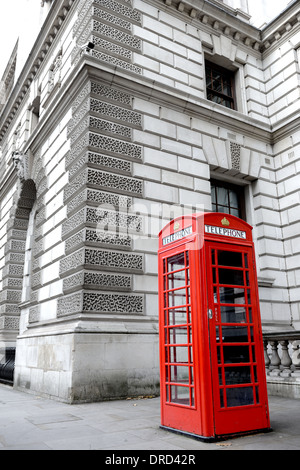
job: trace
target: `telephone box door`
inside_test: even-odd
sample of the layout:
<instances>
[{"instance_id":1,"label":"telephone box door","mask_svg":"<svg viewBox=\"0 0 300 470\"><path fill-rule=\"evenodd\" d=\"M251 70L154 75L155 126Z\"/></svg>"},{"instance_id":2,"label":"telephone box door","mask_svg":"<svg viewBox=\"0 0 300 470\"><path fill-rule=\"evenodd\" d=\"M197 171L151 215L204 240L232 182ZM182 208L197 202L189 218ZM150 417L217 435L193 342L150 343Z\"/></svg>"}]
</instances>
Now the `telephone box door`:
<instances>
[{"instance_id":1,"label":"telephone box door","mask_svg":"<svg viewBox=\"0 0 300 470\"><path fill-rule=\"evenodd\" d=\"M207 241L205 251L207 275L209 334L212 376L215 435L221 435L238 433L256 429L267 429L269 425L267 394L265 383L265 376L260 319L254 256L252 248L248 246L240 246L232 244Z\"/></svg>"}]
</instances>

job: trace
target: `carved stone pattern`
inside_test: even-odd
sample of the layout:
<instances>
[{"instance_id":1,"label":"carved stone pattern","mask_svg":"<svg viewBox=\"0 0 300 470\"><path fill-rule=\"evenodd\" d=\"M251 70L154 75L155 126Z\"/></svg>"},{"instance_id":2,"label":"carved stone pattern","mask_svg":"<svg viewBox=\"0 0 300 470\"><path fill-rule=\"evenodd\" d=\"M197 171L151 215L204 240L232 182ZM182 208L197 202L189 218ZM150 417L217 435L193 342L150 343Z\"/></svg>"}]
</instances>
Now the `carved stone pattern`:
<instances>
[{"instance_id":1,"label":"carved stone pattern","mask_svg":"<svg viewBox=\"0 0 300 470\"><path fill-rule=\"evenodd\" d=\"M92 56L102 61L132 72L141 75L143 70L139 67L131 64L132 63L126 62L124 61L109 55L103 53L94 49L94 50L91 51Z\"/></svg>"},{"instance_id":2,"label":"carved stone pattern","mask_svg":"<svg viewBox=\"0 0 300 470\"><path fill-rule=\"evenodd\" d=\"M22 240L26 241L24 240L26 240L27 232L28 231L20 230L13 229L12 232L12 238Z\"/></svg>"},{"instance_id":3,"label":"carved stone pattern","mask_svg":"<svg viewBox=\"0 0 300 470\"><path fill-rule=\"evenodd\" d=\"M66 240L66 244L65 248L67 253L72 250L78 249L79 245L85 244L89 244L106 245L104 246L110 245L113 247L119 246L123 249L131 248L131 237L117 233L111 233L106 231L102 231L93 229L83 229L70 237Z\"/></svg>"},{"instance_id":4,"label":"carved stone pattern","mask_svg":"<svg viewBox=\"0 0 300 470\"><path fill-rule=\"evenodd\" d=\"M87 114L90 109L90 101L89 97L85 97L83 101L76 111L72 116L72 119L69 121L67 129L67 137L68 139L70 135L76 126L81 120Z\"/></svg>"},{"instance_id":5,"label":"carved stone pattern","mask_svg":"<svg viewBox=\"0 0 300 470\"><path fill-rule=\"evenodd\" d=\"M88 183L103 187L135 194L142 195L142 191L143 187L142 181L136 179L108 173L103 172L98 170L88 169Z\"/></svg>"},{"instance_id":6,"label":"carved stone pattern","mask_svg":"<svg viewBox=\"0 0 300 470\"><path fill-rule=\"evenodd\" d=\"M103 132L106 132L119 135L120 136L130 139L132 134L132 130L128 127L108 121L103 120L92 116L92 117L89 118L89 126Z\"/></svg>"},{"instance_id":7,"label":"carved stone pattern","mask_svg":"<svg viewBox=\"0 0 300 470\"><path fill-rule=\"evenodd\" d=\"M39 321L40 313L40 311L39 306L34 306L29 309L29 323L31 323Z\"/></svg>"},{"instance_id":8,"label":"carved stone pattern","mask_svg":"<svg viewBox=\"0 0 300 470\"><path fill-rule=\"evenodd\" d=\"M110 251L100 250L89 248L83 248L60 260L60 273L63 274L69 271L83 266L84 264L92 266L97 266L112 270L116 269L121 270L132 270L136 272L142 272L143 268L143 259L142 255Z\"/></svg>"},{"instance_id":9,"label":"carved stone pattern","mask_svg":"<svg viewBox=\"0 0 300 470\"><path fill-rule=\"evenodd\" d=\"M76 196L68 202L67 207L67 216L69 217L71 213L75 210L78 210L79 207L83 205L84 201L85 203L87 199L86 195L86 191L82 191Z\"/></svg>"},{"instance_id":10,"label":"carved stone pattern","mask_svg":"<svg viewBox=\"0 0 300 470\"><path fill-rule=\"evenodd\" d=\"M83 101L90 92L91 90L91 82L88 82L82 89L76 97L72 103L72 111L74 115L76 109L81 105Z\"/></svg>"},{"instance_id":11,"label":"carved stone pattern","mask_svg":"<svg viewBox=\"0 0 300 470\"><path fill-rule=\"evenodd\" d=\"M87 154L82 155L79 159L75 160L73 158L72 159L73 155L70 151L70 157L72 158L68 158L68 161L66 161L66 168L68 168L69 172L69 181L71 181L78 171L82 171L84 166L86 166L87 162Z\"/></svg>"},{"instance_id":12,"label":"carved stone pattern","mask_svg":"<svg viewBox=\"0 0 300 470\"><path fill-rule=\"evenodd\" d=\"M116 13L124 16L128 18L132 21L135 21L140 24L141 22L141 14L136 10L125 6L120 3L113 0L94 0L96 4L97 4Z\"/></svg>"},{"instance_id":13,"label":"carved stone pattern","mask_svg":"<svg viewBox=\"0 0 300 470\"><path fill-rule=\"evenodd\" d=\"M8 287L17 288L22 288L22 279L14 278L7 278L3 280L3 288L10 288Z\"/></svg>"},{"instance_id":14,"label":"carved stone pattern","mask_svg":"<svg viewBox=\"0 0 300 470\"><path fill-rule=\"evenodd\" d=\"M74 33L75 33L86 15L89 11L94 0L81 0L78 5L77 8L78 13L78 17L74 25L73 29Z\"/></svg>"},{"instance_id":15,"label":"carved stone pattern","mask_svg":"<svg viewBox=\"0 0 300 470\"><path fill-rule=\"evenodd\" d=\"M0 302L8 301L9 302L18 302L18 304L21 300L21 298L22 292L19 290L3 290L0 294Z\"/></svg>"},{"instance_id":16,"label":"carved stone pattern","mask_svg":"<svg viewBox=\"0 0 300 470\"><path fill-rule=\"evenodd\" d=\"M31 208L17 207L15 213L15 217L18 217L28 219L30 214ZM32 205L32 199L31 201L31 207Z\"/></svg>"},{"instance_id":17,"label":"carved stone pattern","mask_svg":"<svg viewBox=\"0 0 300 470\"><path fill-rule=\"evenodd\" d=\"M72 254L68 256L67 256L60 261L60 273L62 274L68 271L83 265L84 261L84 255L85 257L84 249L82 249Z\"/></svg>"},{"instance_id":18,"label":"carved stone pattern","mask_svg":"<svg viewBox=\"0 0 300 470\"><path fill-rule=\"evenodd\" d=\"M230 146L231 160L232 168L239 171L240 169L241 148L241 145L234 142L230 142Z\"/></svg>"},{"instance_id":19,"label":"carved stone pattern","mask_svg":"<svg viewBox=\"0 0 300 470\"><path fill-rule=\"evenodd\" d=\"M94 98L91 98L90 107L91 111L95 112L118 121L123 121L128 124L131 124L136 126L141 127L142 123L142 119L141 114L127 109L104 102Z\"/></svg>"},{"instance_id":20,"label":"carved stone pattern","mask_svg":"<svg viewBox=\"0 0 300 470\"><path fill-rule=\"evenodd\" d=\"M141 48L141 40L131 35L107 25L93 19L92 31L100 35L113 40L121 44L131 48L140 52Z\"/></svg>"},{"instance_id":21,"label":"carved stone pattern","mask_svg":"<svg viewBox=\"0 0 300 470\"><path fill-rule=\"evenodd\" d=\"M20 314L20 310L18 306L19 305L13 304L5 303L7 304L1 305L1 309L0 312L3 313L13 314L18 315Z\"/></svg>"},{"instance_id":22,"label":"carved stone pattern","mask_svg":"<svg viewBox=\"0 0 300 470\"><path fill-rule=\"evenodd\" d=\"M76 22L73 28L73 37L79 39L83 32L89 29L89 23L90 23L93 11L93 9L90 4L87 4L89 7L87 12L85 16L84 14L81 20L81 21ZM78 20L80 19L79 17Z\"/></svg>"},{"instance_id":23,"label":"carved stone pattern","mask_svg":"<svg viewBox=\"0 0 300 470\"><path fill-rule=\"evenodd\" d=\"M11 264L7 266L3 269L3 275L16 276L23 276L23 265L19 265Z\"/></svg>"},{"instance_id":24,"label":"carved stone pattern","mask_svg":"<svg viewBox=\"0 0 300 470\"><path fill-rule=\"evenodd\" d=\"M141 146L127 142L122 141L109 137L90 132L89 135L89 145L94 147L99 148L118 154L139 160L141 160L142 156L142 150Z\"/></svg>"},{"instance_id":25,"label":"carved stone pattern","mask_svg":"<svg viewBox=\"0 0 300 470\"><path fill-rule=\"evenodd\" d=\"M74 230L79 228L80 226L84 224L86 217L85 212L86 214L85 208L83 208L71 217L67 218L68 219L63 222L62 229L62 235L63 237L70 232Z\"/></svg>"},{"instance_id":26,"label":"carved stone pattern","mask_svg":"<svg viewBox=\"0 0 300 470\"><path fill-rule=\"evenodd\" d=\"M6 316L1 318L2 322L1 329L12 330L18 330L19 328L19 318L13 316L13 317Z\"/></svg>"},{"instance_id":27,"label":"carved stone pattern","mask_svg":"<svg viewBox=\"0 0 300 470\"><path fill-rule=\"evenodd\" d=\"M89 137L88 133L87 133L77 141L75 145L72 146L72 148L71 152L74 159L74 160L88 147Z\"/></svg>"},{"instance_id":28,"label":"carved stone pattern","mask_svg":"<svg viewBox=\"0 0 300 470\"><path fill-rule=\"evenodd\" d=\"M83 171L78 175L71 181L69 183L65 188L64 191L64 202L65 202L71 197L87 183L87 171Z\"/></svg>"},{"instance_id":29,"label":"carved stone pattern","mask_svg":"<svg viewBox=\"0 0 300 470\"><path fill-rule=\"evenodd\" d=\"M72 236L67 239L65 243L65 250L67 254L70 251L74 251L74 249L78 249L80 247L77 245L82 245L85 240L85 231L84 229L79 231Z\"/></svg>"},{"instance_id":30,"label":"carved stone pattern","mask_svg":"<svg viewBox=\"0 0 300 470\"><path fill-rule=\"evenodd\" d=\"M38 299L38 291L31 291L30 298L30 302L33 303L37 303Z\"/></svg>"},{"instance_id":31,"label":"carved stone pattern","mask_svg":"<svg viewBox=\"0 0 300 470\"><path fill-rule=\"evenodd\" d=\"M92 190L89 189L87 192L87 198L89 202L93 202L98 203L102 205L106 205L113 206L117 209L118 208L129 208L132 204L132 198L124 195L120 195L103 192L102 191Z\"/></svg>"},{"instance_id":32,"label":"carved stone pattern","mask_svg":"<svg viewBox=\"0 0 300 470\"><path fill-rule=\"evenodd\" d=\"M41 272L36 272L38 273L33 274L31 279L31 283L32 287L36 287L40 285L41 285Z\"/></svg>"},{"instance_id":33,"label":"carved stone pattern","mask_svg":"<svg viewBox=\"0 0 300 470\"><path fill-rule=\"evenodd\" d=\"M11 262L22 263L20 264L24 265L25 257L24 253L17 253L11 252L6 258L6 262Z\"/></svg>"},{"instance_id":34,"label":"carved stone pattern","mask_svg":"<svg viewBox=\"0 0 300 470\"><path fill-rule=\"evenodd\" d=\"M132 314L143 314L143 297L140 295L114 294L93 293L83 293L83 311L89 311L109 313Z\"/></svg>"},{"instance_id":35,"label":"carved stone pattern","mask_svg":"<svg viewBox=\"0 0 300 470\"><path fill-rule=\"evenodd\" d=\"M88 163L90 164L97 165L97 167L122 173L131 173L131 162L113 157L101 154L94 152L89 152L85 154L75 161L74 161L72 157L72 153L70 151L70 157L67 158L66 163L66 168L69 168L69 179L71 180L74 175L80 170L82 171L82 167Z\"/></svg>"},{"instance_id":36,"label":"carved stone pattern","mask_svg":"<svg viewBox=\"0 0 300 470\"><path fill-rule=\"evenodd\" d=\"M93 10L93 15L105 22L112 24L115 26L120 27L126 30L131 32L132 28L132 23L129 21L127 21L122 18L118 17L98 8L94 7Z\"/></svg>"},{"instance_id":37,"label":"carved stone pattern","mask_svg":"<svg viewBox=\"0 0 300 470\"><path fill-rule=\"evenodd\" d=\"M42 239L38 240L40 241L35 241L33 248L33 255L36 256L44 251L44 240Z\"/></svg>"},{"instance_id":38,"label":"carved stone pattern","mask_svg":"<svg viewBox=\"0 0 300 470\"><path fill-rule=\"evenodd\" d=\"M78 293L67 296L62 297L64 298L58 299L57 306L57 317L59 317L67 315L74 313L79 313L82 309L82 295L81 293Z\"/></svg>"},{"instance_id":39,"label":"carved stone pattern","mask_svg":"<svg viewBox=\"0 0 300 470\"><path fill-rule=\"evenodd\" d=\"M121 56L123 58L130 60L132 59L132 51L125 48L121 46L97 37L98 36L93 36L92 41L95 45L101 48L110 53Z\"/></svg>"},{"instance_id":40,"label":"carved stone pattern","mask_svg":"<svg viewBox=\"0 0 300 470\"><path fill-rule=\"evenodd\" d=\"M25 248L25 241L15 240L10 240L10 241L8 245L8 249L10 249L14 251L19 251L24 252Z\"/></svg>"},{"instance_id":41,"label":"carved stone pattern","mask_svg":"<svg viewBox=\"0 0 300 470\"><path fill-rule=\"evenodd\" d=\"M131 238L128 236L120 234L112 234L107 232L103 232L96 230L88 229L85 234L86 236L85 240L91 243L91 242L99 244L104 244L114 246L119 246L124 249L125 248L131 248Z\"/></svg>"},{"instance_id":42,"label":"carved stone pattern","mask_svg":"<svg viewBox=\"0 0 300 470\"><path fill-rule=\"evenodd\" d=\"M97 165L106 169L116 170L120 172L129 173L131 173L131 162L124 160L93 152L88 152L88 163L96 164Z\"/></svg>"},{"instance_id":43,"label":"carved stone pattern","mask_svg":"<svg viewBox=\"0 0 300 470\"><path fill-rule=\"evenodd\" d=\"M97 224L97 227L106 226L110 226L118 228L122 228L126 230L132 230L135 232L140 232L142 228L142 220L140 216L134 215L130 215L117 211L113 211L104 209L100 208L87 208L86 217L86 221L88 222Z\"/></svg>"},{"instance_id":44,"label":"carved stone pattern","mask_svg":"<svg viewBox=\"0 0 300 470\"><path fill-rule=\"evenodd\" d=\"M99 191L95 190L84 190L78 194L72 199L67 203L67 212L68 216L86 202L99 204L103 207L112 207L116 210L123 210L129 208L132 202L130 197L124 196L120 196Z\"/></svg>"},{"instance_id":45,"label":"carved stone pattern","mask_svg":"<svg viewBox=\"0 0 300 470\"><path fill-rule=\"evenodd\" d=\"M143 267L143 259L141 255L132 254L126 253L126 254L119 252L113 252L101 250L91 249L87 249L85 252L85 263L91 265L96 265L109 268L128 269L133 270L142 271Z\"/></svg>"},{"instance_id":46,"label":"carved stone pattern","mask_svg":"<svg viewBox=\"0 0 300 470\"><path fill-rule=\"evenodd\" d=\"M74 144L77 139L87 130L88 130L89 124L89 118L88 116L84 116L86 117L77 125L76 126L70 134L69 139L70 137L71 148L74 148Z\"/></svg>"},{"instance_id":47,"label":"carved stone pattern","mask_svg":"<svg viewBox=\"0 0 300 470\"><path fill-rule=\"evenodd\" d=\"M63 283L63 287L64 291L78 287L82 286L85 287L94 287L96 286L100 288L115 289L115 288L120 289L126 290L130 289L131 285L131 277L128 275L116 275L103 273L93 272L86 272L82 271L64 279Z\"/></svg>"},{"instance_id":48,"label":"carved stone pattern","mask_svg":"<svg viewBox=\"0 0 300 470\"><path fill-rule=\"evenodd\" d=\"M91 82L91 93L96 94L112 101L116 101L122 104L130 106L132 98L129 94L123 92L96 82Z\"/></svg>"}]
</instances>

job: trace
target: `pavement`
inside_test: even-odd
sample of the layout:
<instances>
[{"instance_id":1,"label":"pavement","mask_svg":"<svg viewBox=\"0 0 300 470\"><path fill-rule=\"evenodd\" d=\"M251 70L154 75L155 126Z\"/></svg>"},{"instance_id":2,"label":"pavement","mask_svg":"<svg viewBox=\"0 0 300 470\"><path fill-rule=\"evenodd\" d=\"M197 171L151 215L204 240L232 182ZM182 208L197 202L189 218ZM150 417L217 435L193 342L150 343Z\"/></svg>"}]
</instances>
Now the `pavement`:
<instances>
[{"instance_id":1,"label":"pavement","mask_svg":"<svg viewBox=\"0 0 300 470\"><path fill-rule=\"evenodd\" d=\"M207 450L211 451L238 450L300 450L300 400L269 396L269 404L272 432L245 436L218 442L207 443L160 428L160 397L146 398L79 404L67 404L17 390L0 383L0 450L100 450L115 460L104 463L125 463L138 468L137 462L120 460L122 455L139 455L138 451L148 451L147 455L152 459L151 464L158 463L155 451L162 455L161 464L171 463L164 460L165 455L181 454L197 455L198 451Z\"/></svg>"}]
</instances>

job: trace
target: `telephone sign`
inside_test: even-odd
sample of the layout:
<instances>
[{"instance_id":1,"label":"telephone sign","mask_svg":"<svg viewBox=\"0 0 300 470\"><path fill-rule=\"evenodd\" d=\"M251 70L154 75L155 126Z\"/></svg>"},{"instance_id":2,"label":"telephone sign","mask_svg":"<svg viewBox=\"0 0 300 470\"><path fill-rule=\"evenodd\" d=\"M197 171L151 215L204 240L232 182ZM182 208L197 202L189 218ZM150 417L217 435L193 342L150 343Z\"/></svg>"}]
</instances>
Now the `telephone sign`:
<instances>
[{"instance_id":1,"label":"telephone sign","mask_svg":"<svg viewBox=\"0 0 300 470\"><path fill-rule=\"evenodd\" d=\"M200 213L175 219L166 225L159 235L159 320L160 342L161 398L161 424L163 428L185 433L209 441L220 439L225 436L256 432L269 431L270 427L260 315L254 251L251 226L237 217L216 213Z\"/></svg>"}]
</instances>

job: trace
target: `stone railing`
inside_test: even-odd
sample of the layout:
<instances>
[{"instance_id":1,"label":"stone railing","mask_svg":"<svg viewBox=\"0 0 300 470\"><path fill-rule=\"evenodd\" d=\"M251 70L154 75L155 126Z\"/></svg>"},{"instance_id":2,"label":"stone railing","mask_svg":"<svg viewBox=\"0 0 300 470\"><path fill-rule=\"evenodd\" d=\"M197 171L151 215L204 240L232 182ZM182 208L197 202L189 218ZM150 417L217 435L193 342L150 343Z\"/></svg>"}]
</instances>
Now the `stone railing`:
<instances>
[{"instance_id":1,"label":"stone railing","mask_svg":"<svg viewBox=\"0 0 300 470\"><path fill-rule=\"evenodd\" d=\"M266 374L268 386L268 391L273 394L297 398L300 398L300 331L286 331L280 332L263 333Z\"/></svg>"}]
</instances>

